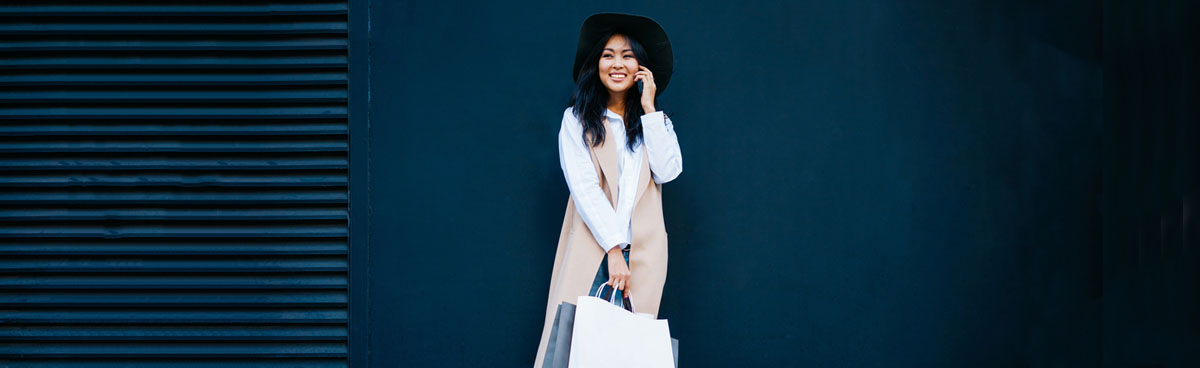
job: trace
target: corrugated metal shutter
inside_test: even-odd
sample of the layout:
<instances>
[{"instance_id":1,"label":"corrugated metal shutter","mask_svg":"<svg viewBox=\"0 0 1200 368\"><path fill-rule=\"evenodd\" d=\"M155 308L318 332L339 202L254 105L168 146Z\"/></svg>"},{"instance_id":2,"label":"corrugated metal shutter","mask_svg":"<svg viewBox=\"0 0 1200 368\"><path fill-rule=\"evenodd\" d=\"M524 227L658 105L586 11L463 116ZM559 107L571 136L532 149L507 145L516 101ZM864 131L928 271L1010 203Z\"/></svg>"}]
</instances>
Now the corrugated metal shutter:
<instances>
[{"instance_id":1,"label":"corrugated metal shutter","mask_svg":"<svg viewBox=\"0 0 1200 368\"><path fill-rule=\"evenodd\" d=\"M138 366L307 367L346 366L347 348L347 4L343 1L104 1L7 1L0 5L0 229L0 366Z\"/></svg>"}]
</instances>

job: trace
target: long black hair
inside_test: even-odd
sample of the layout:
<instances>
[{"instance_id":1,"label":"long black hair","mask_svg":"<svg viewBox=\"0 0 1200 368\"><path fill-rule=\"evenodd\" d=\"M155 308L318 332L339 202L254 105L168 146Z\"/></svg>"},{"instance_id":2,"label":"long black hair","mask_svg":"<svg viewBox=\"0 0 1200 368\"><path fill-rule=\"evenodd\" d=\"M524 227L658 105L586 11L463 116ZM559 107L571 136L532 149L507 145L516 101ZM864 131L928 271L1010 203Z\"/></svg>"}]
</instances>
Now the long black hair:
<instances>
[{"instance_id":1,"label":"long black hair","mask_svg":"<svg viewBox=\"0 0 1200 368\"><path fill-rule=\"evenodd\" d=\"M620 34L628 40L638 64L653 70L649 57L641 43L626 34L610 31L603 35L589 53L577 75L575 87L569 102L583 126L583 141L593 147L603 144L606 134L603 118L609 101L610 95L600 79L598 67L599 59L608 40L614 35ZM645 113L640 103L641 91L634 84L625 95L625 110L622 118L624 122L628 147L632 150L642 138L642 129L640 117ZM638 70L633 70L628 73L632 77Z\"/></svg>"}]
</instances>

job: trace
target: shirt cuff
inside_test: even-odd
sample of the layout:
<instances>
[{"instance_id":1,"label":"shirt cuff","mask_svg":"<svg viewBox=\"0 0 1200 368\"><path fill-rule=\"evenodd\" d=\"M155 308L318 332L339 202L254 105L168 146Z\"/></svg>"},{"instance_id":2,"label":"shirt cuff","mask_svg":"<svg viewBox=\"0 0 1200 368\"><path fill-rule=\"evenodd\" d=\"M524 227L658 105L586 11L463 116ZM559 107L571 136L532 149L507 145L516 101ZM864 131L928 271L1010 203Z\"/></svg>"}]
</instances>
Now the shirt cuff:
<instances>
[{"instance_id":1,"label":"shirt cuff","mask_svg":"<svg viewBox=\"0 0 1200 368\"><path fill-rule=\"evenodd\" d=\"M650 132L647 134L651 135L651 139L656 139L666 137L669 133L665 116L662 111L657 111L653 113L646 114L641 117L641 121L643 128L643 132Z\"/></svg>"},{"instance_id":2,"label":"shirt cuff","mask_svg":"<svg viewBox=\"0 0 1200 368\"><path fill-rule=\"evenodd\" d=\"M620 242L622 243L617 243L610 245L603 245L602 247L603 249L606 253L611 251L615 248L627 249L625 248L627 248L629 244L628 243Z\"/></svg>"},{"instance_id":3,"label":"shirt cuff","mask_svg":"<svg viewBox=\"0 0 1200 368\"><path fill-rule=\"evenodd\" d=\"M659 110L652 113L642 115L641 118L643 120L643 124L645 124L647 119L653 119L660 122L660 123L664 120L663 115L663 111Z\"/></svg>"}]
</instances>

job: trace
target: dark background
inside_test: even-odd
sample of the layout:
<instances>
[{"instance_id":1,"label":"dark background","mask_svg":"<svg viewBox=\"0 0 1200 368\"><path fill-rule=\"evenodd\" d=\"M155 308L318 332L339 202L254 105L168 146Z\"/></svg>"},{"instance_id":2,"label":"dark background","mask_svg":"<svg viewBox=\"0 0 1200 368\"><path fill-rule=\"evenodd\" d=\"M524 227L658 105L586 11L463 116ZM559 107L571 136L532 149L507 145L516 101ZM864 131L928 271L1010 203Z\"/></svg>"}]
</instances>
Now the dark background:
<instances>
[{"instance_id":1,"label":"dark background","mask_svg":"<svg viewBox=\"0 0 1200 368\"><path fill-rule=\"evenodd\" d=\"M1200 37L1200 3L1192 1L1138 2L1105 1L1104 15L1104 88L1105 144L1103 270L1103 312L1104 364L1113 367L1200 367L1200 220L1200 83Z\"/></svg>"},{"instance_id":2,"label":"dark background","mask_svg":"<svg viewBox=\"0 0 1200 368\"><path fill-rule=\"evenodd\" d=\"M374 366L530 366L542 324L554 250L568 193L558 165L555 137L571 86L570 71L579 24L591 13L609 11L644 14L658 20L671 36L677 61L671 86L658 103L674 120L686 161L683 175L662 188L672 256L660 317L669 318L684 367L775 366L895 367L1194 366L1197 361L1197 291L1195 214L1196 198L1196 95L1194 19L1180 4L1145 5L1073 1L787 1L743 3L704 0L657 2L612 1L573 5L554 2L372 1L370 12L370 359ZM1171 49L1190 49L1181 61Z\"/></svg>"}]
</instances>

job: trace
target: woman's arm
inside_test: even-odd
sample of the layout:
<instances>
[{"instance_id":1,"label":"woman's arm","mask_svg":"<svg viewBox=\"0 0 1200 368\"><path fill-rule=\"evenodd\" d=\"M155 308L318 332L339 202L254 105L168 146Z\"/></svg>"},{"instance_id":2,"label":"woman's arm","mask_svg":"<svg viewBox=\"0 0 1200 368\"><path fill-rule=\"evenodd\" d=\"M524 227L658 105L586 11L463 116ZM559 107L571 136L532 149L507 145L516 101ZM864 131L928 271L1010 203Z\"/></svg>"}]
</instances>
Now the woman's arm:
<instances>
[{"instance_id":1,"label":"woman's arm","mask_svg":"<svg viewBox=\"0 0 1200 368\"><path fill-rule=\"evenodd\" d=\"M599 246L606 251L625 244L628 237L628 223L621 224L615 210L600 186L599 178L594 167L589 149L582 140L582 126L573 113L570 107L564 113L558 139L560 164L579 215L591 231Z\"/></svg>"},{"instance_id":2,"label":"woman's arm","mask_svg":"<svg viewBox=\"0 0 1200 368\"><path fill-rule=\"evenodd\" d=\"M643 129L643 137L646 147L653 180L660 184L672 181L682 172L682 158L677 137L670 119L669 120L661 110L641 116L641 121Z\"/></svg>"}]
</instances>

